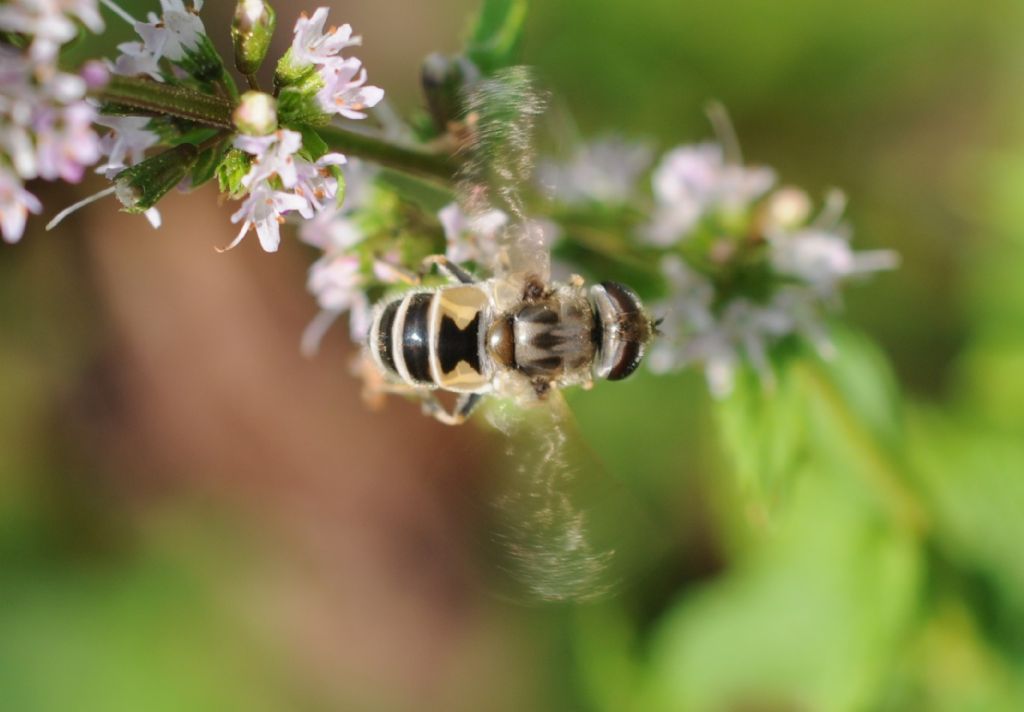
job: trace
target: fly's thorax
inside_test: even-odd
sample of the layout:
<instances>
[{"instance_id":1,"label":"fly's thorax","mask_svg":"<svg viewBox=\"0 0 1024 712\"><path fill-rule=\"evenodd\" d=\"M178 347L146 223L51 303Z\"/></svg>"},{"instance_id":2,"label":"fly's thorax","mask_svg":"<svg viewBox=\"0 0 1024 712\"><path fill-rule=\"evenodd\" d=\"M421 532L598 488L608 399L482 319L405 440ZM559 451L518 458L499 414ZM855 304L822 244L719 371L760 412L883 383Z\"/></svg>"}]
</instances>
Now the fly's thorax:
<instances>
[{"instance_id":1,"label":"fly's thorax","mask_svg":"<svg viewBox=\"0 0 1024 712\"><path fill-rule=\"evenodd\" d=\"M557 289L547 298L522 304L491 327L488 342L489 351L497 361L515 369L529 378L566 383L585 379L594 357L594 344L592 340L594 317L590 303L582 293L569 289Z\"/></svg>"},{"instance_id":2,"label":"fly's thorax","mask_svg":"<svg viewBox=\"0 0 1024 712\"><path fill-rule=\"evenodd\" d=\"M610 380L621 380L632 374L640 364L654 332L651 320L636 293L621 283L607 281L591 287L590 298L593 305L594 321L594 340L596 351L593 367L594 376Z\"/></svg>"}]
</instances>

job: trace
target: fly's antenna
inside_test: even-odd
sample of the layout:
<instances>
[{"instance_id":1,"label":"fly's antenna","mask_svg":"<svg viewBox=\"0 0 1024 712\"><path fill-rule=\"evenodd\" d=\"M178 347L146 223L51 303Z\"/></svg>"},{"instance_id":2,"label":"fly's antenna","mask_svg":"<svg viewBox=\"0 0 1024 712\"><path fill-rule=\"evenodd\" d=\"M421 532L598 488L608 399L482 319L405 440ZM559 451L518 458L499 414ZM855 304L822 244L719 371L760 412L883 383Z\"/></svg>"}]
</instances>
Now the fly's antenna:
<instances>
[{"instance_id":1,"label":"fly's antenna","mask_svg":"<svg viewBox=\"0 0 1024 712\"><path fill-rule=\"evenodd\" d=\"M658 338L664 335L660 329L661 324L662 325L665 320L664 316L654 319L650 321L651 338Z\"/></svg>"}]
</instances>

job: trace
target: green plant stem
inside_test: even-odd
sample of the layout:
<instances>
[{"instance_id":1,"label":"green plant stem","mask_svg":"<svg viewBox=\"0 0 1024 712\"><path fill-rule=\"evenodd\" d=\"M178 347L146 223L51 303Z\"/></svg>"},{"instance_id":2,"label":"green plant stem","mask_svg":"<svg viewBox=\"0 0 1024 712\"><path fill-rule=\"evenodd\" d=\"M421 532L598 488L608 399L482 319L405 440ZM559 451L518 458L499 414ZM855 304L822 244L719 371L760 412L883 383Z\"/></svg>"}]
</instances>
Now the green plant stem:
<instances>
[{"instance_id":1,"label":"green plant stem","mask_svg":"<svg viewBox=\"0 0 1024 712\"><path fill-rule=\"evenodd\" d=\"M450 182L458 170L458 164L448 156L435 153L430 153L400 146L375 137L350 131L334 126L328 126L317 130L324 141L332 150L380 164L398 170Z\"/></svg>"},{"instance_id":2,"label":"green plant stem","mask_svg":"<svg viewBox=\"0 0 1024 712\"><path fill-rule=\"evenodd\" d=\"M98 95L99 100L120 106L137 109L145 115L168 115L189 120L199 124L225 129L233 129L232 115L233 103L227 99L200 92L186 87L173 86L148 79L133 77L113 76L108 84Z\"/></svg>"},{"instance_id":3,"label":"green plant stem","mask_svg":"<svg viewBox=\"0 0 1024 712\"><path fill-rule=\"evenodd\" d=\"M230 131L235 130L232 117L235 102L227 97L210 95L186 87L174 86L142 78L114 76L109 83L96 97L101 101L117 106L119 110L134 109L141 115L171 116ZM458 169L458 163L448 156L401 146L382 139L333 126L318 128L318 133L332 150L380 164L404 172L448 182L452 180Z\"/></svg>"},{"instance_id":4,"label":"green plant stem","mask_svg":"<svg viewBox=\"0 0 1024 712\"><path fill-rule=\"evenodd\" d=\"M859 467L853 468L862 479L864 485L875 495L882 505L899 525L919 536L925 535L930 527L925 507L906 483L902 473L906 468L905 464L897 462L892 453L887 450L850 409L844 396L818 363L805 362L798 366L797 374L809 389L819 394L821 402L831 419L860 454Z\"/></svg>"}]
</instances>

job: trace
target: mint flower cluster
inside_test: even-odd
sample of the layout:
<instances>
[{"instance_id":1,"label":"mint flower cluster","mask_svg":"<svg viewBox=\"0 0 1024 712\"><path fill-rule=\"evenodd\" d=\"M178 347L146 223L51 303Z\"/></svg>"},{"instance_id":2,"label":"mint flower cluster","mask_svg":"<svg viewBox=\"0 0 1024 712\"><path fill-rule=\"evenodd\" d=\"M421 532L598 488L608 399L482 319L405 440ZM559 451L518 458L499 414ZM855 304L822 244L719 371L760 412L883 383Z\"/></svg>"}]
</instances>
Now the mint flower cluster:
<instances>
[{"instance_id":1,"label":"mint flower cluster","mask_svg":"<svg viewBox=\"0 0 1024 712\"><path fill-rule=\"evenodd\" d=\"M97 111L85 98L89 88L103 82L105 73L100 65L89 64L77 75L58 69L58 55L61 47L77 36L79 23L96 32L104 27L95 0L68 2L23 0L0 5L0 38L10 38L12 43L0 42L0 235L8 244L20 241L28 215L41 213L43 207L34 194L25 188L24 182L31 179L56 180L77 183L82 179L86 168L101 158L100 143L93 126Z\"/></svg>"},{"instance_id":2,"label":"mint flower cluster","mask_svg":"<svg viewBox=\"0 0 1024 712\"><path fill-rule=\"evenodd\" d=\"M272 86L262 87L256 75L265 61L278 18L265 0L238 0L230 32L234 55L227 61L217 53L200 15L202 0L164 0L143 18L133 17L112 0L8 0L0 8L0 231L11 244L22 238L28 216L44 209L25 182L37 179L79 182L91 166L110 186L55 217L52 227L84 203L109 196L159 228L158 203L166 194L216 181L223 196L237 202L231 220L239 229L226 251L254 232L262 249L274 253L290 230L316 253L306 282L320 309L302 342L311 353L332 323L347 315L352 339L364 340L373 303L431 254L441 254L487 277L513 234L549 249L556 279L576 273L601 281L609 264L628 264L641 281L636 286L662 324L647 361L657 373L701 367L715 396L729 393L737 367L749 363L771 384L770 352L781 340L798 334L829 355L826 320L848 282L896 266L896 255L886 250L855 252L842 217L844 200L834 193L817 215L806 192L779 184L773 169L747 166L718 142L679 146L657 157L651 145L613 137L579 145L560 158L534 156L534 127L545 102L523 68L513 66L521 13L486 11L461 54L429 56L422 65L424 108L406 121L383 104L384 90L368 83L367 70L353 52L363 41L348 24L330 25L326 7L298 17L287 51L275 63ZM59 49L82 31L101 32L105 20L129 23L138 37L74 73L58 70ZM549 145L572 145L562 136Z\"/></svg>"}]
</instances>

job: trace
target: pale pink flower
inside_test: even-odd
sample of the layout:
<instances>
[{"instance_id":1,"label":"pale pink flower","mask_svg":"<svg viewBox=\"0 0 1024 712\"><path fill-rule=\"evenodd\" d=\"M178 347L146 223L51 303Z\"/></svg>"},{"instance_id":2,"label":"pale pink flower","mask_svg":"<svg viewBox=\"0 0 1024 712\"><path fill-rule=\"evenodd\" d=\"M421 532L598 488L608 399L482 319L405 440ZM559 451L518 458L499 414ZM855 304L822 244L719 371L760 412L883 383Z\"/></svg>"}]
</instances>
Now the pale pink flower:
<instances>
[{"instance_id":1,"label":"pale pink flower","mask_svg":"<svg viewBox=\"0 0 1024 712\"><path fill-rule=\"evenodd\" d=\"M54 65L61 46L77 36L76 18L93 32L102 32L104 25L98 10L96 0L13 0L0 5L0 29L26 35L32 38L29 53L34 61Z\"/></svg>"},{"instance_id":2,"label":"pale pink flower","mask_svg":"<svg viewBox=\"0 0 1024 712\"><path fill-rule=\"evenodd\" d=\"M367 74L359 59L352 58L325 66L320 72L325 86L316 94L323 110L331 114L339 114L347 118L356 120L366 118L365 109L375 107L383 98L384 90L375 86L366 86Z\"/></svg>"},{"instance_id":3,"label":"pale pink flower","mask_svg":"<svg viewBox=\"0 0 1024 712\"><path fill-rule=\"evenodd\" d=\"M804 316L804 310L798 310L794 299L799 294L780 291L766 304L755 303L745 298L736 298L724 305L715 306L715 289L711 282L688 267L677 255L665 257L662 268L670 287L670 297L651 306L652 314L664 318L660 326L661 335L652 345L647 359L651 369L659 374L695 365L702 366L712 395L721 399L732 392L736 370L744 361L753 365L765 383L770 385L774 382L767 355L769 347L785 335L802 330L797 315Z\"/></svg>"},{"instance_id":4,"label":"pale pink flower","mask_svg":"<svg viewBox=\"0 0 1024 712\"><path fill-rule=\"evenodd\" d=\"M340 60L339 53L346 48L361 45L361 37L353 36L351 26L347 24L325 30L328 8L320 6L311 17L302 12L295 26L291 52L292 62L299 67L310 65L328 65Z\"/></svg>"},{"instance_id":5,"label":"pale pink flower","mask_svg":"<svg viewBox=\"0 0 1024 712\"><path fill-rule=\"evenodd\" d=\"M266 136L250 136L242 134L236 136L234 142L236 147L254 156L252 168L242 182L243 186L250 188L258 183L277 176L285 188L294 188L297 182L296 159L295 154L302 148L302 137L300 133L286 129L281 129Z\"/></svg>"},{"instance_id":6,"label":"pale pink flower","mask_svg":"<svg viewBox=\"0 0 1024 712\"><path fill-rule=\"evenodd\" d=\"M114 116L99 115L93 122L111 130L100 139L100 149L102 154L107 157L107 162L97 168L96 172L108 178L112 178L121 171L144 160L146 151L161 142L159 135L147 128L152 120L148 117Z\"/></svg>"},{"instance_id":7,"label":"pale pink flower","mask_svg":"<svg viewBox=\"0 0 1024 712\"><path fill-rule=\"evenodd\" d=\"M656 206L652 222L643 233L650 243L662 246L670 246L685 238L701 219L709 215L730 215L742 212L753 202L767 193L775 184L775 173L767 168L739 166L727 161L721 144L707 143L694 146L679 147L667 153L655 171L652 179Z\"/></svg>"},{"instance_id":8,"label":"pale pink flower","mask_svg":"<svg viewBox=\"0 0 1024 712\"><path fill-rule=\"evenodd\" d=\"M311 266L308 283L309 291L315 295L321 308L328 311L345 312L355 305L366 303L366 297L363 291L365 285L360 269L359 259L356 255L338 254L334 255L326 255Z\"/></svg>"},{"instance_id":9,"label":"pale pink flower","mask_svg":"<svg viewBox=\"0 0 1024 712\"><path fill-rule=\"evenodd\" d=\"M100 115L94 119L94 123L107 127L111 130L100 139L100 153L107 157L107 162L97 167L96 172L111 180L123 170L144 160L146 151L160 142L160 136L146 128L151 122L150 117L112 116ZM143 214L154 228L159 228L162 223L162 218L157 207L152 207Z\"/></svg>"},{"instance_id":10,"label":"pale pink flower","mask_svg":"<svg viewBox=\"0 0 1024 712\"><path fill-rule=\"evenodd\" d=\"M477 215L467 215L457 203L451 203L442 209L438 214L447 241L446 256L454 262L460 263L472 261L490 267L500 248L500 239L509 222L508 215L501 210L493 209Z\"/></svg>"},{"instance_id":11,"label":"pale pink flower","mask_svg":"<svg viewBox=\"0 0 1024 712\"><path fill-rule=\"evenodd\" d=\"M164 55L164 49L170 37L170 32L166 27L152 23L135 22L133 26L142 41L127 42L118 45L119 55L111 66L113 73L125 76L134 76L145 75L157 81L165 82L160 62Z\"/></svg>"},{"instance_id":12,"label":"pale pink flower","mask_svg":"<svg viewBox=\"0 0 1024 712\"><path fill-rule=\"evenodd\" d=\"M344 254L327 254L310 267L307 289L316 297L321 310L304 331L301 350L307 355L315 354L323 337L332 324L341 316L348 312L350 338L357 343L365 341L372 318L372 307L365 293L366 282L357 256Z\"/></svg>"},{"instance_id":13,"label":"pale pink flower","mask_svg":"<svg viewBox=\"0 0 1024 712\"><path fill-rule=\"evenodd\" d=\"M86 82L79 76L49 70L37 76L34 63L11 51L0 51L0 150L22 179L41 177L50 180L58 178L74 182L80 180L85 166L99 159L98 139L91 127L91 123L96 114L95 109L83 100L86 89Z\"/></svg>"},{"instance_id":14,"label":"pale pink flower","mask_svg":"<svg viewBox=\"0 0 1024 712\"><path fill-rule=\"evenodd\" d=\"M356 159L349 159L344 166L344 203L339 206L336 199L329 201L316 214L313 219L303 222L299 229L299 235L302 241L325 252L332 252L350 249L364 238L364 234L360 228L354 214L366 207L372 195L373 182L378 172L377 167Z\"/></svg>"},{"instance_id":15,"label":"pale pink flower","mask_svg":"<svg viewBox=\"0 0 1024 712\"><path fill-rule=\"evenodd\" d=\"M652 305L652 313L665 318L661 326L662 336L653 344L647 361L655 372L673 371L695 363L703 367L713 396L724 397L732 391L735 371L743 362L752 365L766 386L773 387L774 379L768 355L770 348L783 338L796 333L809 341L823 358L835 353L823 320L828 311L840 305L840 289L847 280L896 267L899 257L889 250L855 252L851 246L847 229L840 221L844 201L839 193L832 194L820 216L808 226L809 200L803 192L787 187L768 197L763 214L767 253L764 258L780 283L769 296L755 301L747 296L717 294L715 282L689 267L677 253L664 257L661 270L669 289L669 296L661 303Z\"/></svg>"},{"instance_id":16,"label":"pale pink flower","mask_svg":"<svg viewBox=\"0 0 1024 712\"><path fill-rule=\"evenodd\" d=\"M207 33L198 13L202 6L201 0L195 0L190 8L185 6L183 0L161 0L161 16L149 12L148 22L133 21L133 26L141 41L126 42L117 47L121 53L111 66L114 73L129 76L146 75L157 81L165 81L161 60L165 58L173 62L180 62L189 54L199 53Z\"/></svg>"},{"instance_id":17,"label":"pale pink flower","mask_svg":"<svg viewBox=\"0 0 1024 712\"><path fill-rule=\"evenodd\" d=\"M635 197L640 177L650 166L652 154L649 146L629 142L620 138L611 137L581 145L567 162L544 161L539 165L537 178L539 185L557 201L569 205L596 203L619 205L628 203Z\"/></svg>"},{"instance_id":18,"label":"pale pink flower","mask_svg":"<svg viewBox=\"0 0 1024 712\"><path fill-rule=\"evenodd\" d=\"M226 249L233 249L254 226L262 248L267 252L276 252L280 243L280 227L286 213L293 211L305 212L309 210L309 204L305 199L291 192L276 190L265 181L259 183L252 189L241 207L231 218L232 223L242 222L242 228L234 240Z\"/></svg>"},{"instance_id":19,"label":"pale pink flower","mask_svg":"<svg viewBox=\"0 0 1024 712\"><path fill-rule=\"evenodd\" d=\"M314 163L296 154L302 147L301 133L281 128L272 134L260 137L237 135L233 145L253 156L253 165L242 181L249 194L240 210L231 218L233 222L243 221L243 229L227 249L236 246L251 227L255 226L262 246L269 253L277 250L280 240L280 227L289 212L297 212L307 220L331 206L338 191L338 182L332 169L345 163L345 156L335 153L327 154Z\"/></svg>"},{"instance_id":20,"label":"pale pink flower","mask_svg":"<svg viewBox=\"0 0 1024 712\"><path fill-rule=\"evenodd\" d=\"M77 102L60 109L41 109L34 122L36 136L37 168L39 177L48 180L61 179L68 182L78 183L84 174L85 166L94 164L101 156L99 142L91 126L96 113L94 108L84 102Z\"/></svg>"},{"instance_id":21,"label":"pale pink flower","mask_svg":"<svg viewBox=\"0 0 1024 712\"><path fill-rule=\"evenodd\" d=\"M150 16L150 25L162 24L167 30L167 36L163 48L163 55L172 61L176 62L184 59L187 53L193 53L197 51L207 33L198 13L202 6L202 0L193 0L192 7L188 9L182 0L161 0L162 14L162 22L158 22L154 15Z\"/></svg>"},{"instance_id":22,"label":"pale pink flower","mask_svg":"<svg viewBox=\"0 0 1024 712\"><path fill-rule=\"evenodd\" d=\"M18 176L5 169L0 164L0 234L7 243L16 243L23 235L28 213L38 214L42 211L42 206L36 197L24 189Z\"/></svg>"},{"instance_id":23,"label":"pale pink flower","mask_svg":"<svg viewBox=\"0 0 1024 712\"><path fill-rule=\"evenodd\" d=\"M773 269L780 274L794 278L806 283L824 296L833 296L843 280L895 268L899 261L896 253L890 250L874 250L855 252L845 236L817 229L807 229L791 233L778 234L771 238L771 261Z\"/></svg>"},{"instance_id":24,"label":"pale pink flower","mask_svg":"<svg viewBox=\"0 0 1024 712\"><path fill-rule=\"evenodd\" d=\"M338 181L333 168L345 164L347 160L345 156L339 153L329 153L312 163L300 157L296 157L296 182L294 189L297 194L307 199L315 212L320 213L333 204L338 190Z\"/></svg>"}]
</instances>

